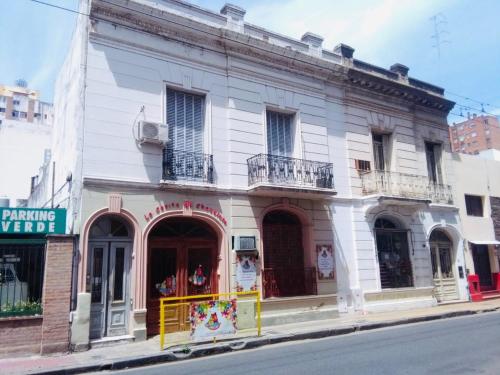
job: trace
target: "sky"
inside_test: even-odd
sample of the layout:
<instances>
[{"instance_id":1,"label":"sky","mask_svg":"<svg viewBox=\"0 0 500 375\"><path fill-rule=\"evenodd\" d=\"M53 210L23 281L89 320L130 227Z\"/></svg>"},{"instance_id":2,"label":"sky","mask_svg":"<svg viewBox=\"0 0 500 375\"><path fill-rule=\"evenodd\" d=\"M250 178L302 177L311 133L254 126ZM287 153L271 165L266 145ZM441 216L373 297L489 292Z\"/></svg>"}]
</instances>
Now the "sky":
<instances>
[{"instance_id":1,"label":"sky","mask_svg":"<svg viewBox=\"0 0 500 375\"><path fill-rule=\"evenodd\" d=\"M457 103L448 119L450 123L463 121L468 112L481 114L481 109L490 114L500 115L500 4L498 0L271 0L230 0L246 10L245 21L297 39L308 31L324 36L324 49L332 49L338 43L348 44L356 50L353 57L386 68L397 62L408 66L410 76L445 88L447 98ZM0 83L11 84L18 78L26 79L30 88L40 90L42 99L52 102L55 79L68 51L76 17L74 13L50 7L28 0L0 0L0 27L3 37L0 53ZM213 11L220 11L226 0L191 0L190 2ZM78 0L41 0L49 3L76 10L78 6ZM440 42L437 49L436 34Z\"/></svg>"}]
</instances>

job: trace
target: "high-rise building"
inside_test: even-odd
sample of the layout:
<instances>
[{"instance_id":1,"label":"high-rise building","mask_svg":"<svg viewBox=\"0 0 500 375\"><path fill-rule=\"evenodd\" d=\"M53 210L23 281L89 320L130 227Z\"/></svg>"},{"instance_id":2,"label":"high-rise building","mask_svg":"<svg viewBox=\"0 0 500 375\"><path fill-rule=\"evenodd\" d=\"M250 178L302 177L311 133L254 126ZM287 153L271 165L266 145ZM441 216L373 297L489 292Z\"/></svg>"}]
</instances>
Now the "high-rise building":
<instances>
[{"instance_id":1,"label":"high-rise building","mask_svg":"<svg viewBox=\"0 0 500 375\"><path fill-rule=\"evenodd\" d=\"M449 130L451 143L453 152L457 152L469 154L476 154L483 150L492 149L500 149L500 124L498 120L495 116L486 116L484 115L478 116L474 113L472 116L468 115L468 119L466 121L459 123L454 123Z\"/></svg>"}]
</instances>

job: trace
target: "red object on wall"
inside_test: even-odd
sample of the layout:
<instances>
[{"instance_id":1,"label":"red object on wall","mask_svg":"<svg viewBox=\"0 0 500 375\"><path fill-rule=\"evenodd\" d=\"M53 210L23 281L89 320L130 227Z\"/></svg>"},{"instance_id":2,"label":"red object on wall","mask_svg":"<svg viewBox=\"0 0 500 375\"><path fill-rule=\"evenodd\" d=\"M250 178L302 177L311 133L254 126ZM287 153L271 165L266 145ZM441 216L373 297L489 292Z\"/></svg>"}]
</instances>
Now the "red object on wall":
<instances>
[{"instance_id":1,"label":"red object on wall","mask_svg":"<svg viewBox=\"0 0 500 375\"><path fill-rule=\"evenodd\" d=\"M472 302L482 301L483 299L480 289L479 276L474 274L470 274L467 279L468 279L469 290Z\"/></svg>"},{"instance_id":2,"label":"red object on wall","mask_svg":"<svg viewBox=\"0 0 500 375\"><path fill-rule=\"evenodd\" d=\"M500 291L500 273L492 273L492 281L494 290Z\"/></svg>"}]
</instances>

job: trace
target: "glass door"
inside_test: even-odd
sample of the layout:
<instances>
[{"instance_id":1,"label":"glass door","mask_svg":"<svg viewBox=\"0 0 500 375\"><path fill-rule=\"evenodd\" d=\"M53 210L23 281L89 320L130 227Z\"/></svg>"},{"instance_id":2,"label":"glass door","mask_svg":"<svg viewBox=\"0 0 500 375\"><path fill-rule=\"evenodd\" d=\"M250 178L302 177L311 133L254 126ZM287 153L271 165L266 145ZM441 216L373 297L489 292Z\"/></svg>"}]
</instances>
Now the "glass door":
<instances>
[{"instance_id":1,"label":"glass door","mask_svg":"<svg viewBox=\"0 0 500 375\"><path fill-rule=\"evenodd\" d=\"M111 243L110 246L108 283L108 302L107 307L108 311L107 336L115 336L128 334L128 314L130 306L129 285L130 253L130 244L124 243Z\"/></svg>"},{"instance_id":2,"label":"glass door","mask_svg":"<svg viewBox=\"0 0 500 375\"><path fill-rule=\"evenodd\" d=\"M431 257L433 277L435 288L435 294L436 298L439 302L449 300L453 300L458 298L457 289L453 268L452 250L450 245L446 243L431 243Z\"/></svg>"},{"instance_id":3,"label":"glass door","mask_svg":"<svg viewBox=\"0 0 500 375\"><path fill-rule=\"evenodd\" d=\"M107 292L108 252L106 243L91 243L89 251L89 275L91 298L90 325L90 339L100 338L105 336L106 320Z\"/></svg>"},{"instance_id":4,"label":"glass door","mask_svg":"<svg viewBox=\"0 0 500 375\"><path fill-rule=\"evenodd\" d=\"M128 334L128 319L130 307L129 283L130 271L130 257L131 243L99 242L94 243L90 243L89 260L89 282L91 294L90 333L90 339L96 339L108 336L116 336Z\"/></svg>"}]
</instances>

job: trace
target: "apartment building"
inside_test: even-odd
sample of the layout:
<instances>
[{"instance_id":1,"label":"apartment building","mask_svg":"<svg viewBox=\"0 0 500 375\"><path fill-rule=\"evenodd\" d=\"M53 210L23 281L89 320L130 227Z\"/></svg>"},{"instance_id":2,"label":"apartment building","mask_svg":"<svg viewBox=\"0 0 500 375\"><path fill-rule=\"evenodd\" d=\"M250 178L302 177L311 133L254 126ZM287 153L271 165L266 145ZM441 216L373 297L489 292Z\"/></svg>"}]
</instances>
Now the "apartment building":
<instances>
[{"instance_id":1,"label":"apartment building","mask_svg":"<svg viewBox=\"0 0 500 375\"><path fill-rule=\"evenodd\" d=\"M39 174L39 169L42 159L50 159L51 138L53 115L53 105L39 100L39 94L36 90L28 89L26 81L18 80L14 86L0 85L0 171L3 176L9 176L0 179L0 199L2 199L2 206L9 206L24 205L31 192L31 179Z\"/></svg>"},{"instance_id":2,"label":"apartment building","mask_svg":"<svg viewBox=\"0 0 500 375\"><path fill-rule=\"evenodd\" d=\"M242 256L256 264L256 281L250 288L261 292L264 325L327 318L354 311L433 306L438 300L467 299L462 240L451 188L453 177L446 116L454 104L444 98L444 90L408 76L408 68L398 63L385 70L354 58L354 49L343 44L324 48L322 37L307 31L299 41L244 22L245 9L227 4L217 13L179 0L147 1L94 0L82 3L82 12L91 15L79 19L71 49L56 84L56 108L52 160L56 162L55 190L65 192L57 198L68 213L67 231L80 237L74 283L77 297L72 315L72 344L78 348L103 339L144 339L159 332L159 297L241 290L236 270ZM187 329L185 310L179 309L165 320L168 333ZM318 256L332 257L332 262L318 262Z\"/></svg>"},{"instance_id":3,"label":"apartment building","mask_svg":"<svg viewBox=\"0 0 500 375\"><path fill-rule=\"evenodd\" d=\"M492 149L500 150L500 123L497 117L489 115L482 115L478 116L475 114L472 115L468 114L468 118L465 122L455 123L449 128L450 137L450 141L452 145L452 151L469 154L477 154L483 150Z\"/></svg>"}]
</instances>

